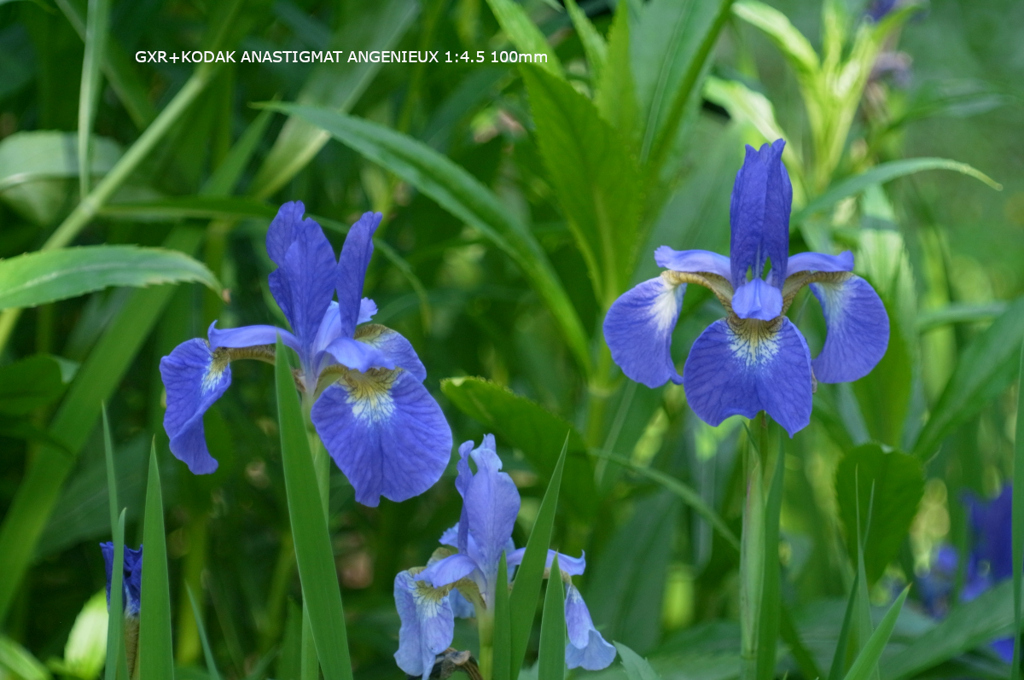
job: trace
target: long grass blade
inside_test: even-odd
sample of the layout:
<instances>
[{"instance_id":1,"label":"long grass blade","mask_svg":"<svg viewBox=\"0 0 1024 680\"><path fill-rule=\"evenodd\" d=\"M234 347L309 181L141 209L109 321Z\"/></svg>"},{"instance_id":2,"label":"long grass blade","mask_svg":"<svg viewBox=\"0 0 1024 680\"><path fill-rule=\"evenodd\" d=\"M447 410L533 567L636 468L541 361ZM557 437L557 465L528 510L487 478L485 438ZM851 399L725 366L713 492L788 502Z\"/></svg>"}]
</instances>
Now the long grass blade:
<instances>
[{"instance_id":1,"label":"long grass blade","mask_svg":"<svg viewBox=\"0 0 1024 680\"><path fill-rule=\"evenodd\" d=\"M564 587L560 577L557 553L553 559L545 597L541 627L538 666L538 680L563 680L565 668L565 641L566 629L564 607Z\"/></svg>"},{"instance_id":2,"label":"long grass blade","mask_svg":"<svg viewBox=\"0 0 1024 680\"><path fill-rule=\"evenodd\" d=\"M1017 680L1020 676L1021 647L1020 634L1022 622L1022 565L1024 565L1024 345L1022 343L1019 379L1017 394L1017 415L1014 453L1012 507L1012 546L1013 584L1015 633L1014 638L1014 650L1011 668L1011 680Z\"/></svg>"},{"instance_id":3,"label":"long grass blade","mask_svg":"<svg viewBox=\"0 0 1024 680\"><path fill-rule=\"evenodd\" d=\"M125 514L123 510L114 525L112 532L114 547L114 561L112 566L110 595L108 605L108 618L105 680L128 679L126 658L124 648L123 592L124 534Z\"/></svg>"},{"instance_id":4,"label":"long grass blade","mask_svg":"<svg viewBox=\"0 0 1024 680\"><path fill-rule=\"evenodd\" d=\"M163 503L160 476L154 442L150 457L143 536L144 547L141 591L138 665L139 677L148 680L174 680L172 626Z\"/></svg>"},{"instance_id":5,"label":"long grass blade","mask_svg":"<svg viewBox=\"0 0 1024 680\"><path fill-rule=\"evenodd\" d=\"M511 680L511 640L509 602L509 589L503 585L508 583L506 557L503 552L499 561L494 610L492 680Z\"/></svg>"},{"instance_id":6,"label":"long grass blade","mask_svg":"<svg viewBox=\"0 0 1024 680\"><path fill-rule=\"evenodd\" d=\"M844 680L868 680L873 677L877 677L877 670L878 662L895 626L898 617L909 590L909 585L903 591L884 616L878 627L871 635L847 674Z\"/></svg>"},{"instance_id":7,"label":"long grass blade","mask_svg":"<svg viewBox=\"0 0 1024 680\"><path fill-rule=\"evenodd\" d=\"M218 670L208 638L200 609L197 603L191 588L186 584L187 593L191 604L197 628L204 654L208 674L212 680L220 680L221 676Z\"/></svg>"},{"instance_id":8,"label":"long grass blade","mask_svg":"<svg viewBox=\"0 0 1024 680\"><path fill-rule=\"evenodd\" d=\"M85 45L79 101L78 120L78 154L80 189L80 195L84 197L89 193L91 177L91 143L92 129L102 85L101 66L105 56L110 7L110 0L89 0L85 38Z\"/></svg>"}]
</instances>

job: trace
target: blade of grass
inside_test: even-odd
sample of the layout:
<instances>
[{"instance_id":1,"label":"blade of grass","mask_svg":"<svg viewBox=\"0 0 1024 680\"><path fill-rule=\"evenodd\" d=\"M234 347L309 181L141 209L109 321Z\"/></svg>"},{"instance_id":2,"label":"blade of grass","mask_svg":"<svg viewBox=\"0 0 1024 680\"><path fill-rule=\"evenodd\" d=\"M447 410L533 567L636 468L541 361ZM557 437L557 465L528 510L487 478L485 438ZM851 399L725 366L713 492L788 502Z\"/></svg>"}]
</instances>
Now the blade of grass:
<instances>
[{"instance_id":1,"label":"blade of grass","mask_svg":"<svg viewBox=\"0 0 1024 680\"><path fill-rule=\"evenodd\" d=\"M1018 680L1020 676L1021 649L1020 636L1022 621L1022 565L1024 565L1024 344L1022 344L1017 398L1018 402L1014 454L1012 502L1012 551L1014 614L1015 628L1013 657L1011 667L1011 680Z\"/></svg>"},{"instance_id":2,"label":"blade of grass","mask_svg":"<svg viewBox=\"0 0 1024 680\"><path fill-rule=\"evenodd\" d=\"M110 614L108 618L105 680L117 680L118 676L124 680L128 679L126 658L124 652L124 624L122 595L123 583L124 537L125 511L122 511L112 528L114 548L114 559L111 575L111 584L108 608ZM108 461L112 460L108 453Z\"/></svg>"},{"instance_id":3,"label":"blade of grass","mask_svg":"<svg viewBox=\"0 0 1024 680\"><path fill-rule=\"evenodd\" d=\"M562 475L569 440L568 434L543 499L525 551L522 563L518 569L509 602L510 618L511 657L510 671L512 678L518 678L520 669L523 663L533 621L546 563L547 551L550 544Z\"/></svg>"},{"instance_id":4,"label":"blade of grass","mask_svg":"<svg viewBox=\"0 0 1024 680\"><path fill-rule=\"evenodd\" d=\"M502 553L499 563L494 607L493 650L493 675L492 680L511 680L511 640L509 602L509 588L502 585L508 583L507 573L506 554Z\"/></svg>"},{"instance_id":5,"label":"blade of grass","mask_svg":"<svg viewBox=\"0 0 1024 680\"><path fill-rule=\"evenodd\" d=\"M154 443L151 451L145 509L143 540L144 545L140 609L140 619L138 663L139 677L148 680L174 680L171 611L161 482Z\"/></svg>"},{"instance_id":6,"label":"blade of grass","mask_svg":"<svg viewBox=\"0 0 1024 680\"><path fill-rule=\"evenodd\" d=\"M91 142L92 128L102 86L101 66L106 49L107 32L109 20L110 0L89 0L85 37L85 44L79 102L78 119L78 154L80 189L80 196L86 196L89 192L91 176Z\"/></svg>"},{"instance_id":7,"label":"blade of grass","mask_svg":"<svg viewBox=\"0 0 1024 680\"><path fill-rule=\"evenodd\" d=\"M553 559L545 597L541 627L538 663L538 680L563 680L565 672L565 637L564 590L558 565L557 553Z\"/></svg>"},{"instance_id":8,"label":"blade of grass","mask_svg":"<svg viewBox=\"0 0 1024 680\"><path fill-rule=\"evenodd\" d=\"M190 600L205 658L208 674L212 680L220 680L221 677L216 665L212 650L210 646L201 614L193 593L190 587L186 584L186 589Z\"/></svg>"},{"instance_id":9,"label":"blade of grass","mask_svg":"<svg viewBox=\"0 0 1024 680\"><path fill-rule=\"evenodd\" d=\"M326 680L351 680L352 672L341 596L329 533L323 511L301 406L292 373L290 358L279 336L276 351L275 377L282 455L290 523L294 540L303 598L318 656Z\"/></svg>"},{"instance_id":10,"label":"blade of grass","mask_svg":"<svg viewBox=\"0 0 1024 680\"><path fill-rule=\"evenodd\" d=\"M102 421L104 440L104 446L107 481L111 530L113 535L118 524L118 514L119 504L113 456L113 447L107 411L105 402L101 402Z\"/></svg>"},{"instance_id":11,"label":"blade of grass","mask_svg":"<svg viewBox=\"0 0 1024 680\"><path fill-rule=\"evenodd\" d=\"M851 589L844 615L843 621L837 641L828 677L829 680L841 680L844 674L851 630L856 599L858 591L858 586L856 581Z\"/></svg>"},{"instance_id":12,"label":"blade of grass","mask_svg":"<svg viewBox=\"0 0 1024 680\"><path fill-rule=\"evenodd\" d=\"M871 635L847 674L844 680L867 680L873 677L877 677L877 668L878 662L895 626L898 617L911 586L907 586L903 591L884 616L878 627Z\"/></svg>"}]
</instances>

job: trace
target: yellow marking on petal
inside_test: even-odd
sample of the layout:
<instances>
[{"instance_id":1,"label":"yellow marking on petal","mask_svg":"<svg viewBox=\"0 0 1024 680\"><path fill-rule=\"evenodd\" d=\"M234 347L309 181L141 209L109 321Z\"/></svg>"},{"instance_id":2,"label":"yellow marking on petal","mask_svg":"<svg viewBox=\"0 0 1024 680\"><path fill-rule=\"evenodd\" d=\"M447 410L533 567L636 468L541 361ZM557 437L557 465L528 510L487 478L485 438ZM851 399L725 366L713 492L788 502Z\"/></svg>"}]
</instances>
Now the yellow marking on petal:
<instances>
[{"instance_id":1,"label":"yellow marking on petal","mask_svg":"<svg viewBox=\"0 0 1024 680\"><path fill-rule=\"evenodd\" d=\"M376 346L385 335L395 332L393 330L380 324L363 324L357 328L354 334L354 339L372 346Z\"/></svg>"},{"instance_id":2,"label":"yellow marking on petal","mask_svg":"<svg viewBox=\"0 0 1024 680\"><path fill-rule=\"evenodd\" d=\"M801 271L787 277L783 287L783 308L781 314L784 315L794 300L798 292L805 286L813 283L836 284L844 282L854 275L850 272L832 272L810 271Z\"/></svg>"},{"instance_id":3,"label":"yellow marking on petal","mask_svg":"<svg viewBox=\"0 0 1024 680\"><path fill-rule=\"evenodd\" d=\"M357 419L378 422L386 420L392 415L395 409L394 401L390 393L392 387L402 369L370 369L365 373L349 369L341 376L340 381L347 393L346 402L350 404L354 415Z\"/></svg>"},{"instance_id":4,"label":"yellow marking on petal","mask_svg":"<svg viewBox=\"0 0 1024 680\"><path fill-rule=\"evenodd\" d=\"M733 287L727 279L717 274L706 272L699 273L681 272L669 270L661 272L661 277L670 284L675 285L694 283L702 286L712 291L727 311L732 313L731 301L734 291Z\"/></svg>"},{"instance_id":5,"label":"yellow marking on petal","mask_svg":"<svg viewBox=\"0 0 1024 680\"><path fill-rule=\"evenodd\" d=\"M230 361L229 353L226 348L219 348L212 352L210 363L203 378L201 388L202 393L204 394L215 388L217 384L220 380Z\"/></svg>"},{"instance_id":6,"label":"yellow marking on petal","mask_svg":"<svg viewBox=\"0 0 1024 680\"><path fill-rule=\"evenodd\" d=\"M772 360L779 351L780 341L779 331L782 324L782 316L769 321L764 321L757 319L739 319L735 317L729 317L728 322L731 331L730 338L730 349L735 357L749 367L763 365Z\"/></svg>"}]
</instances>

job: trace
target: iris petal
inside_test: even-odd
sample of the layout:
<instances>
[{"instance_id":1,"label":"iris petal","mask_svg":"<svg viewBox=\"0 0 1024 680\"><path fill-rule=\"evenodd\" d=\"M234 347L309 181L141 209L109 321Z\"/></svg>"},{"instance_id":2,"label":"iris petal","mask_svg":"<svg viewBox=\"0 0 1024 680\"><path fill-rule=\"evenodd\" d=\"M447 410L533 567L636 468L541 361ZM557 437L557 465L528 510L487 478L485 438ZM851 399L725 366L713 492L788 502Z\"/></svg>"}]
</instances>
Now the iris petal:
<instances>
[{"instance_id":1,"label":"iris petal","mask_svg":"<svg viewBox=\"0 0 1024 680\"><path fill-rule=\"evenodd\" d=\"M565 604L565 616L569 642L566 646L565 653L566 666L570 669L581 667L592 671L601 670L609 666L616 656L616 649L605 640L595 628L587 607L578 590L571 583L567 588Z\"/></svg>"},{"instance_id":2,"label":"iris petal","mask_svg":"<svg viewBox=\"0 0 1024 680\"><path fill-rule=\"evenodd\" d=\"M852 274L837 283L812 283L810 288L821 304L826 321L827 335L821 352L812 363L816 379L825 383L847 382L856 380L868 374L886 353L889 337L889 323L884 304L869 283L861 278Z\"/></svg>"},{"instance_id":3,"label":"iris petal","mask_svg":"<svg viewBox=\"0 0 1024 680\"><path fill-rule=\"evenodd\" d=\"M670 380L677 383L682 381L674 366L670 352L672 333L679 316L685 285L672 285L661 276L641 283L618 298L609 309L603 324L604 336L616 364L621 367L626 376L651 388L659 387Z\"/></svg>"},{"instance_id":4,"label":"iris petal","mask_svg":"<svg viewBox=\"0 0 1024 680\"><path fill-rule=\"evenodd\" d=\"M810 355L804 338L788 319L783 318L771 325L760 322L747 323L747 329L760 329L759 333L735 329L725 320L717 321L707 328L694 343L684 367L684 386L688 403L699 417L712 426L716 426L729 416L738 415L753 418L759 410L764 410L792 436L809 423L812 404L812 383Z\"/></svg>"},{"instance_id":5,"label":"iris petal","mask_svg":"<svg viewBox=\"0 0 1024 680\"><path fill-rule=\"evenodd\" d=\"M203 416L212 404L225 393L231 381L231 370L226 358L218 359L204 340L196 338L182 343L160 361L160 371L167 397L167 407L164 417L164 427L170 439L170 450L176 457L185 462L193 474L209 474L217 469L217 461L211 457L205 440Z\"/></svg>"},{"instance_id":6,"label":"iris petal","mask_svg":"<svg viewBox=\"0 0 1024 680\"><path fill-rule=\"evenodd\" d=\"M452 442L451 431L437 402L414 376L404 371L372 371L368 374L350 372L339 382L327 388L314 405L311 414L314 425L327 450L354 487L357 502L370 506L378 506L380 495L394 501L402 501L424 492L437 481L449 461Z\"/></svg>"},{"instance_id":7,"label":"iris petal","mask_svg":"<svg viewBox=\"0 0 1024 680\"><path fill-rule=\"evenodd\" d=\"M327 347L325 352L329 354L340 364L348 368L365 373L371 369L385 369L389 370L397 368L395 362L379 349L368 344L343 336L334 339Z\"/></svg>"},{"instance_id":8,"label":"iris petal","mask_svg":"<svg viewBox=\"0 0 1024 680\"><path fill-rule=\"evenodd\" d=\"M210 348L215 350L221 347L232 348L245 348L263 345L274 345L279 334L285 344L299 352L300 346L296 337L288 331L269 325L255 325L229 329L217 329L215 320L208 329L208 335Z\"/></svg>"},{"instance_id":9,"label":"iris petal","mask_svg":"<svg viewBox=\"0 0 1024 680\"><path fill-rule=\"evenodd\" d=\"M426 583L416 581L408 571L402 571L394 579L394 595L401 622L399 633L399 649L394 655L397 665L410 676L419 676L426 680L433 669L436 655L444 651L451 644L454 633L454 616L448 595L435 591Z\"/></svg>"},{"instance_id":10,"label":"iris petal","mask_svg":"<svg viewBox=\"0 0 1024 680\"><path fill-rule=\"evenodd\" d=\"M814 252L800 253L788 258L787 269L789 275L804 271L814 271L831 272L852 271L854 264L854 257L850 251L845 251L836 256Z\"/></svg>"},{"instance_id":11,"label":"iris petal","mask_svg":"<svg viewBox=\"0 0 1024 680\"><path fill-rule=\"evenodd\" d=\"M783 299L781 291L770 285L760 278L755 278L739 286L732 297L731 305L734 313L741 319L754 319L769 321L777 317L782 313Z\"/></svg>"},{"instance_id":12,"label":"iris petal","mask_svg":"<svg viewBox=\"0 0 1024 680\"><path fill-rule=\"evenodd\" d=\"M666 246L661 246L655 250L655 261L661 267L675 271L693 273L713 273L727 279L731 278L731 267L729 258L714 252L699 250L676 251Z\"/></svg>"},{"instance_id":13,"label":"iris petal","mask_svg":"<svg viewBox=\"0 0 1024 680\"><path fill-rule=\"evenodd\" d=\"M464 501L464 520L460 520L460 527L465 521L470 539L467 543L468 555L481 567L489 593L493 586L501 554L506 548L520 508L520 497L515 484L507 473L501 472L494 466L485 464L479 466L468 486Z\"/></svg>"},{"instance_id":14,"label":"iris petal","mask_svg":"<svg viewBox=\"0 0 1024 680\"><path fill-rule=\"evenodd\" d=\"M401 368L409 372L421 382L426 379L426 370L411 344L405 337L393 330L378 324L367 324L358 328L355 334L355 340L380 351L391 366Z\"/></svg>"},{"instance_id":15,"label":"iris petal","mask_svg":"<svg viewBox=\"0 0 1024 680\"><path fill-rule=\"evenodd\" d=\"M456 553L431 564L415 576L416 580L423 580L429 582L436 588L440 588L452 584L469 575L477 568L476 563L467 555Z\"/></svg>"},{"instance_id":16,"label":"iris petal","mask_svg":"<svg viewBox=\"0 0 1024 680\"><path fill-rule=\"evenodd\" d=\"M745 160L736 177L730 207L731 238L730 253L732 285L737 288L746 281L747 269L752 269L754 278L760 278L767 258L771 259L774 280L779 287L785 279L788 259L789 223L792 200L792 188L788 174L781 158L785 142L780 139L771 144L765 144L757 151L747 145Z\"/></svg>"},{"instance_id":17,"label":"iris petal","mask_svg":"<svg viewBox=\"0 0 1024 680\"><path fill-rule=\"evenodd\" d=\"M125 546L124 553L122 589L122 603L125 614L138 616L140 605L142 555L142 546L136 551ZM100 543L101 551L105 563L107 600L109 606L114 557L114 544L110 542Z\"/></svg>"},{"instance_id":18,"label":"iris petal","mask_svg":"<svg viewBox=\"0 0 1024 680\"><path fill-rule=\"evenodd\" d=\"M546 558L545 570L550 570L555 555L558 554L560 572L568 576L575 576L584 574L586 565L585 554L581 554L580 558L574 558L551 549L549 549ZM521 564L525 552L525 548L521 548L508 553L507 564L509 568L516 567Z\"/></svg>"},{"instance_id":19,"label":"iris petal","mask_svg":"<svg viewBox=\"0 0 1024 680\"><path fill-rule=\"evenodd\" d=\"M366 271L373 251L372 238L383 216L379 213L367 212L354 224L347 234L338 263L336 283L341 323L341 333L348 337L352 336L361 315L361 299Z\"/></svg>"}]
</instances>

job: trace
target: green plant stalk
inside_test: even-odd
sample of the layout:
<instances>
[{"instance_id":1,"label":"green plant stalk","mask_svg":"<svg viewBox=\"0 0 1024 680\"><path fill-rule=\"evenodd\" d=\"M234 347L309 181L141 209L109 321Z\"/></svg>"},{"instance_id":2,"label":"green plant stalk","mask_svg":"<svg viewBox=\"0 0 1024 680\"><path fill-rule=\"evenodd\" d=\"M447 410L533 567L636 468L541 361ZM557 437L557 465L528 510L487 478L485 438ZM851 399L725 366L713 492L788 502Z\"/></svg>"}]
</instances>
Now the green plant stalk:
<instances>
[{"instance_id":1,"label":"green plant stalk","mask_svg":"<svg viewBox=\"0 0 1024 680\"><path fill-rule=\"evenodd\" d=\"M41 247L41 251L65 247L88 225L113 194L128 178L207 86L217 69L216 63L199 67L172 100L92 191L86 195ZM0 352L5 347L23 310L11 307L0 314Z\"/></svg>"},{"instance_id":2,"label":"green plant stalk","mask_svg":"<svg viewBox=\"0 0 1024 680\"><path fill-rule=\"evenodd\" d=\"M491 680L494 676L494 614L492 610L487 608L481 599L473 598L477 621L479 642L479 654L478 659L480 672L484 680Z\"/></svg>"},{"instance_id":3,"label":"green plant stalk","mask_svg":"<svg viewBox=\"0 0 1024 680\"><path fill-rule=\"evenodd\" d=\"M757 680L757 647L763 584L762 578L765 555L765 522L761 452L750 442L745 463L747 486L747 495L743 513L740 564L741 680ZM762 434L760 445L765 446L765 438Z\"/></svg>"}]
</instances>

